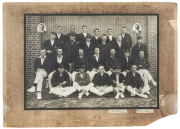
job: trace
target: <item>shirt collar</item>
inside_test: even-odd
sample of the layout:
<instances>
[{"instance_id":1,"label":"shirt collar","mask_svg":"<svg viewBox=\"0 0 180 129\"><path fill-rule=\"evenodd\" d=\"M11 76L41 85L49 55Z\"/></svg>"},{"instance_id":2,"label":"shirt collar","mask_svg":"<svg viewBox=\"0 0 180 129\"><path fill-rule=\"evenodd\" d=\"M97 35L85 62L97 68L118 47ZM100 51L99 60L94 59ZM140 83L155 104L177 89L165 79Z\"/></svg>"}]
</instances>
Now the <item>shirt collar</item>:
<instances>
[{"instance_id":1,"label":"shirt collar","mask_svg":"<svg viewBox=\"0 0 180 129\"><path fill-rule=\"evenodd\" d=\"M45 60L46 56L46 54L44 57ZM39 58L43 59L41 57L41 56Z\"/></svg>"},{"instance_id":2,"label":"shirt collar","mask_svg":"<svg viewBox=\"0 0 180 129\"><path fill-rule=\"evenodd\" d=\"M61 55L61 58L63 58L63 55ZM61 59L58 57L58 56L57 54L57 58Z\"/></svg>"}]
</instances>

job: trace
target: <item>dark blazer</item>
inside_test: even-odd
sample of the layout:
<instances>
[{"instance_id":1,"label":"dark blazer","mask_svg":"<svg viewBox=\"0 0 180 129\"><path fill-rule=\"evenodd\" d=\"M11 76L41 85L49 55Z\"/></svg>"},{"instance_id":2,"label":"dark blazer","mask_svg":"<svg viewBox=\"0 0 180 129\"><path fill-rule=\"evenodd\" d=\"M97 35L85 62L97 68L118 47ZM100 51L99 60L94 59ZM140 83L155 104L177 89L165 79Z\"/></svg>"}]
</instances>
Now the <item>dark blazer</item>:
<instances>
[{"instance_id":1,"label":"dark blazer","mask_svg":"<svg viewBox=\"0 0 180 129\"><path fill-rule=\"evenodd\" d=\"M35 59L34 68L35 73L36 72L38 68L42 68L46 70L44 71L48 72L46 73L49 74L51 69L49 59L46 57L44 60L43 64L41 66L41 58L39 57Z\"/></svg>"},{"instance_id":2,"label":"dark blazer","mask_svg":"<svg viewBox=\"0 0 180 129\"><path fill-rule=\"evenodd\" d=\"M89 48L87 45L85 41L83 49L84 50L84 54L88 59L92 54L93 56L95 46L91 43L93 42L90 42Z\"/></svg>"},{"instance_id":3,"label":"dark blazer","mask_svg":"<svg viewBox=\"0 0 180 129\"><path fill-rule=\"evenodd\" d=\"M142 50L144 51L144 54L145 58L148 58L148 50L146 45L144 44L140 44L140 46L139 46L138 42L137 44L133 46L131 53L131 57L135 63L136 58L140 57L139 56L139 51Z\"/></svg>"},{"instance_id":4,"label":"dark blazer","mask_svg":"<svg viewBox=\"0 0 180 129\"><path fill-rule=\"evenodd\" d=\"M85 86L89 84L90 82L90 77L88 73L83 73L83 77L81 77L80 73L77 73L75 76L75 82L76 82L81 86Z\"/></svg>"},{"instance_id":5,"label":"dark blazer","mask_svg":"<svg viewBox=\"0 0 180 129\"><path fill-rule=\"evenodd\" d=\"M52 60L51 71L56 70L57 70L59 63L57 61L57 56L55 56L55 58L54 56ZM67 58L63 56L62 61L60 64L63 64L66 70L69 71L69 64L67 63L69 63L67 59L65 59Z\"/></svg>"},{"instance_id":6,"label":"dark blazer","mask_svg":"<svg viewBox=\"0 0 180 129\"><path fill-rule=\"evenodd\" d=\"M100 55L99 54L99 58L98 62L93 54L90 58L89 56L89 69L90 71L94 68L98 69L99 65L101 65L105 66L105 63L102 56Z\"/></svg>"},{"instance_id":7,"label":"dark blazer","mask_svg":"<svg viewBox=\"0 0 180 129\"><path fill-rule=\"evenodd\" d=\"M62 33L59 39L57 35L56 37L55 41L56 39L57 45L58 47L62 47L64 42L65 42L66 36L63 34Z\"/></svg>"},{"instance_id":8,"label":"dark blazer","mask_svg":"<svg viewBox=\"0 0 180 129\"><path fill-rule=\"evenodd\" d=\"M137 69L147 69L148 70L150 66L148 60L146 58L142 58L142 59L138 57L136 60L136 62L135 62L137 66ZM143 65L141 67L138 65Z\"/></svg>"},{"instance_id":9,"label":"dark blazer","mask_svg":"<svg viewBox=\"0 0 180 129\"><path fill-rule=\"evenodd\" d=\"M134 75L133 75L131 71L127 73L125 83L124 81L124 85L128 86L129 85L133 88L138 88L138 90L141 86L143 89L143 81L140 74L136 72L134 77Z\"/></svg>"},{"instance_id":10,"label":"dark blazer","mask_svg":"<svg viewBox=\"0 0 180 129\"><path fill-rule=\"evenodd\" d=\"M88 36L90 37L91 36L88 32L85 38L84 34L83 36L83 33L79 33L81 34L78 34L77 38L80 43L80 46L84 46L84 44L86 41L86 37Z\"/></svg>"},{"instance_id":11,"label":"dark blazer","mask_svg":"<svg viewBox=\"0 0 180 129\"><path fill-rule=\"evenodd\" d=\"M76 56L78 56L79 42L73 41L75 42L70 42L70 41L66 43L63 45L63 56L67 59L69 63L73 63L72 62Z\"/></svg>"},{"instance_id":12,"label":"dark blazer","mask_svg":"<svg viewBox=\"0 0 180 129\"><path fill-rule=\"evenodd\" d=\"M116 38L114 37L113 36L111 42L109 36L107 36L107 40L105 40L109 43L115 43L116 42Z\"/></svg>"},{"instance_id":13,"label":"dark blazer","mask_svg":"<svg viewBox=\"0 0 180 129\"><path fill-rule=\"evenodd\" d=\"M57 42L55 39L53 46L51 44L50 39L45 41L44 42L42 46L42 48L46 48L44 49L49 50L53 52L51 54L47 53L47 56L50 57L56 55L56 51L58 46Z\"/></svg>"},{"instance_id":14,"label":"dark blazer","mask_svg":"<svg viewBox=\"0 0 180 129\"><path fill-rule=\"evenodd\" d=\"M114 70L116 66L121 66L121 63L119 58L115 56L113 59L110 55L109 57L106 58L105 69L107 71L111 69L113 69Z\"/></svg>"},{"instance_id":15,"label":"dark blazer","mask_svg":"<svg viewBox=\"0 0 180 129\"><path fill-rule=\"evenodd\" d=\"M130 34L125 33L124 39L122 35L122 42L123 50L129 50L130 51L131 46L132 48L132 39L130 35Z\"/></svg>"},{"instance_id":16,"label":"dark blazer","mask_svg":"<svg viewBox=\"0 0 180 129\"><path fill-rule=\"evenodd\" d=\"M78 56L76 58L75 56L73 63L75 72L76 70L77 72L77 68L78 69L83 65L85 65L85 69L88 70L88 58L85 56L82 57L82 58Z\"/></svg>"},{"instance_id":17,"label":"dark blazer","mask_svg":"<svg viewBox=\"0 0 180 129\"><path fill-rule=\"evenodd\" d=\"M79 34L75 33L70 32L70 33L67 34L66 37L65 41L68 42L70 42L70 36L73 35L75 36L75 40L77 41L77 35Z\"/></svg>"},{"instance_id":18,"label":"dark blazer","mask_svg":"<svg viewBox=\"0 0 180 129\"><path fill-rule=\"evenodd\" d=\"M68 73L64 71L61 77L58 71L56 71L55 73L54 71L52 78L51 79L51 83L53 87L55 87L59 85L59 83L63 83L61 82L65 81L67 82L63 85L61 86L64 87L70 86L70 81L69 74Z\"/></svg>"},{"instance_id":19,"label":"dark blazer","mask_svg":"<svg viewBox=\"0 0 180 129\"><path fill-rule=\"evenodd\" d=\"M92 81L95 87L96 86L103 86L108 85L108 87L111 83L110 82L110 78L108 74L106 73L102 74L104 75L102 77L99 72L95 74L93 80Z\"/></svg>"},{"instance_id":20,"label":"dark blazer","mask_svg":"<svg viewBox=\"0 0 180 129\"><path fill-rule=\"evenodd\" d=\"M128 70L130 70L133 63L131 57L128 57L128 62L127 59L124 57L122 57L121 62L122 63L121 70L122 72Z\"/></svg>"},{"instance_id":21,"label":"dark blazer","mask_svg":"<svg viewBox=\"0 0 180 129\"><path fill-rule=\"evenodd\" d=\"M111 44L107 42L104 44L100 43L99 46L100 50L100 54L104 57L106 57L110 55Z\"/></svg>"},{"instance_id":22,"label":"dark blazer","mask_svg":"<svg viewBox=\"0 0 180 129\"><path fill-rule=\"evenodd\" d=\"M124 55L124 51L123 53L124 49L123 44L121 42L121 47L119 46L117 42L115 42L112 44L112 48L114 48L116 52L116 56L120 58L122 58Z\"/></svg>"},{"instance_id":23,"label":"dark blazer","mask_svg":"<svg viewBox=\"0 0 180 129\"><path fill-rule=\"evenodd\" d=\"M116 82L116 73L112 73L114 74L111 74L110 78L111 82L111 85L115 87L117 85ZM125 81L126 77L121 73L120 72L119 76L118 80L119 78L119 83L123 83Z\"/></svg>"},{"instance_id":24,"label":"dark blazer","mask_svg":"<svg viewBox=\"0 0 180 129\"><path fill-rule=\"evenodd\" d=\"M100 37L99 36L96 40L95 36L92 36L91 40L94 46L98 46L102 41L102 38Z\"/></svg>"}]
</instances>

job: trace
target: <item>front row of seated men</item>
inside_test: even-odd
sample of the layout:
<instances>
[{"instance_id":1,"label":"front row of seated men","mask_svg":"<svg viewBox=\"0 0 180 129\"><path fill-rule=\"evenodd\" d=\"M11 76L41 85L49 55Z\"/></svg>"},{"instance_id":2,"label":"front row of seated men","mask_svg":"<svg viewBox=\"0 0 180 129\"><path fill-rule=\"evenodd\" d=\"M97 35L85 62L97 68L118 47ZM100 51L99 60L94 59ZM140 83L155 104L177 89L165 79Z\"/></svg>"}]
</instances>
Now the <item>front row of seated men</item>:
<instances>
[{"instance_id":1,"label":"front row of seated men","mask_svg":"<svg viewBox=\"0 0 180 129\"><path fill-rule=\"evenodd\" d=\"M124 70L126 71L121 72L121 66L117 65L111 70L111 67L109 70L113 72L110 74L104 70L105 69L104 65L99 64L98 68L97 68L93 71L87 71L86 73L86 69L85 65L80 65L78 73L77 71L71 74L66 70L64 65L60 63L61 64L57 64L56 69L51 72L48 62L48 58L46 58L46 52L45 50L41 50L41 55L40 57L36 59L35 65L35 69L36 75L33 86L28 90L26 91L30 92L34 92L37 91L37 99L42 99L42 94L41 96L43 79L48 76L48 81L50 92L48 93L59 95L59 97L66 97L76 91L80 92L79 93L78 98L81 99L83 95L89 96L90 92L91 92L99 96L103 96L103 95L111 92L115 92L116 93L115 98L119 100L119 97L124 98L124 93L126 89L129 93L130 91L131 96L137 96L145 98L149 98L148 97L145 93L150 94L149 91L150 89L148 84L149 80L154 86L158 85L156 83L146 68L150 66L148 64L144 56L143 50L139 52L139 57L136 61L136 64L131 65L129 69ZM125 57L127 56L125 53Z\"/></svg>"}]
</instances>

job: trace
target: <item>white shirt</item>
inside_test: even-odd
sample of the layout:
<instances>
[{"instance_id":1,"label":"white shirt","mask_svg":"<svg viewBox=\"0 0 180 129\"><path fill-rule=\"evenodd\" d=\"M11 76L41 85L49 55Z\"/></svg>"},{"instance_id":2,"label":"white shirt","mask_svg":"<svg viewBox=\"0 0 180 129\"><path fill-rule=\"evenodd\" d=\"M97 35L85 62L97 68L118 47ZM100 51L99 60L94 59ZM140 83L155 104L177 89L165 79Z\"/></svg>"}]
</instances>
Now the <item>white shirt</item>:
<instances>
[{"instance_id":1,"label":"white shirt","mask_svg":"<svg viewBox=\"0 0 180 129\"><path fill-rule=\"evenodd\" d=\"M117 41L118 44L121 49L121 46L122 42L119 42Z\"/></svg>"},{"instance_id":2,"label":"white shirt","mask_svg":"<svg viewBox=\"0 0 180 129\"><path fill-rule=\"evenodd\" d=\"M86 42L87 46L89 47L90 46L90 42Z\"/></svg>"},{"instance_id":3,"label":"white shirt","mask_svg":"<svg viewBox=\"0 0 180 129\"><path fill-rule=\"evenodd\" d=\"M62 33L59 34L57 33L58 40L60 38L61 34Z\"/></svg>"},{"instance_id":4,"label":"white shirt","mask_svg":"<svg viewBox=\"0 0 180 129\"><path fill-rule=\"evenodd\" d=\"M50 40L52 47L54 43L54 40Z\"/></svg>"},{"instance_id":5,"label":"white shirt","mask_svg":"<svg viewBox=\"0 0 180 129\"><path fill-rule=\"evenodd\" d=\"M41 56L38 58L41 58L41 65L43 65L44 61L46 57L46 55L43 59Z\"/></svg>"},{"instance_id":6,"label":"white shirt","mask_svg":"<svg viewBox=\"0 0 180 129\"><path fill-rule=\"evenodd\" d=\"M103 76L103 72L102 74L99 75Z\"/></svg>"},{"instance_id":7,"label":"white shirt","mask_svg":"<svg viewBox=\"0 0 180 129\"><path fill-rule=\"evenodd\" d=\"M124 38L125 34L122 33L122 37Z\"/></svg>"},{"instance_id":8,"label":"white shirt","mask_svg":"<svg viewBox=\"0 0 180 129\"><path fill-rule=\"evenodd\" d=\"M84 37L88 36L86 35L88 34L83 32Z\"/></svg>"},{"instance_id":9,"label":"white shirt","mask_svg":"<svg viewBox=\"0 0 180 129\"><path fill-rule=\"evenodd\" d=\"M110 41L112 41L112 35L109 36Z\"/></svg>"},{"instance_id":10,"label":"white shirt","mask_svg":"<svg viewBox=\"0 0 180 129\"><path fill-rule=\"evenodd\" d=\"M128 63L128 57L125 57L127 61Z\"/></svg>"},{"instance_id":11,"label":"white shirt","mask_svg":"<svg viewBox=\"0 0 180 129\"><path fill-rule=\"evenodd\" d=\"M96 41L97 40L99 36L95 36Z\"/></svg>"},{"instance_id":12,"label":"white shirt","mask_svg":"<svg viewBox=\"0 0 180 129\"><path fill-rule=\"evenodd\" d=\"M119 84L119 74L116 74L116 84Z\"/></svg>"},{"instance_id":13,"label":"white shirt","mask_svg":"<svg viewBox=\"0 0 180 129\"><path fill-rule=\"evenodd\" d=\"M99 58L99 53L98 55L94 54L95 57L97 62L98 62Z\"/></svg>"},{"instance_id":14,"label":"white shirt","mask_svg":"<svg viewBox=\"0 0 180 129\"><path fill-rule=\"evenodd\" d=\"M63 56L60 57L60 59L57 55L57 61L59 64L62 63Z\"/></svg>"}]
</instances>

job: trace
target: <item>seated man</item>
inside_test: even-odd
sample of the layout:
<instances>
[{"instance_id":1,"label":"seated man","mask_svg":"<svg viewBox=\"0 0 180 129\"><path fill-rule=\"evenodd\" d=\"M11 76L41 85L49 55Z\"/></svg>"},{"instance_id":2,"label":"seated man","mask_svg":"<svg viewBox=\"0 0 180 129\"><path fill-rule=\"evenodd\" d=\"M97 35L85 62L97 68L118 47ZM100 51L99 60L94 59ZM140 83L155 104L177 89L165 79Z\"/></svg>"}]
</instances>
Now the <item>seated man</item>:
<instances>
[{"instance_id":1,"label":"seated man","mask_svg":"<svg viewBox=\"0 0 180 129\"><path fill-rule=\"evenodd\" d=\"M98 95L99 96L101 96L107 93L109 93L113 91L113 87L111 86L110 85L110 78L108 74L106 73L105 72L104 66L102 65L100 65L99 68L99 72L95 74L95 75L92 82L93 84L93 85L90 89L91 92Z\"/></svg>"},{"instance_id":2,"label":"seated man","mask_svg":"<svg viewBox=\"0 0 180 129\"><path fill-rule=\"evenodd\" d=\"M73 85L76 89L76 90L80 92L78 96L79 99L81 99L84 94L87 96L89 95L89 92L88 92L92 85L93 86L92 82L91 84L90 82L90 78L89 74L85 72L85 66L81 66L79 71L80 72L76 73L75 77L75 81L74 81Z\"/></svg>"},{"instance_id":3,"label":"seated man","mask_svg":"<svg viewBox=\"0 0 180 129\"><path fill-rule=\"evenodd\" d=\"M148 84L148 81L154 85L155 87L157 84L152 77L148 70L150 65L149 64L148 60L146 60L148 59L144 57L144 51L142 50L140 51L139 52L139 57L137 58L135 63L136 63L138 71L141 75L142 77L147 78L147 82L144 86L143 91L149 94L151 94L149 92L150 88Z\"/></svg>"},{"instance_id":4,"label":"seated man","mask_svg":"<svg viewBox=\"0 0 180 129\"><path fill-rule=\"evenodd\" d=\"M120 60L117 56L116 58L116 52L114 48L111 48L110 52L110 56L108 57L106 57L106 59L105 66L106 64L105 68L109 76L114 72L115 67L119 65L120 66L121 65Z\"/></svg>"},{"instance_id":5,"label":"seated man","mask_svg":"<svg viewBox=\"0 0 180 129\"><path fill-rule=\"evenodd\" d=\"M58 97L68 97L66 96L70 95L76 91L76 88L72 86L70 86L70 78L68 72L65 71L64 69L65 69L63 64L59 64L56 72L54 72L50 81L51 83L51 85L49 85L50 91L49 93L52 94L50 93L55 94L60 96Z\"/></svg>"},{"instance_id":6,"label":"seated man","mask_svg":"<svg viewBox=\"0 0 180 129\"><path fill-rule=\"evenodd\" d=\"M117 95L116 93L115 99L119 99L119 95L122 99L123 98L125 97L123 93L125 92L126 86L124 86L123 82L124 82L126 78L125 77L121 72L121 70L120 66L118 66L115 68L115 72L113 74L112 73L110 77L112 85L113 86L115 91L116 91Z\"/></svg>"},{"instance_id":7,"label":"seated man","mask_svg":"<svg viewBox=\"0 0 180 129\"><path fill-rule=\"evenodd\" d=\"M40 53L41 53L39 58L36 58L34 68L36 76L32 87L28 90L26 91L31 92L35 92L35 91L37 87L37 99L42 99L41 93L42 91L42 87L43 79L49 74L50 70L50 64L48 58L46 56L46 49L44 49L42 48Z\"/></svg>"},{"instance_id":8,"label":"seated man","mask_svg":"<svg viewBox=\"0 0 180 129\"><path fill-rule=\"evenodd\" d=\"M127 91L131 93L131 96L136 96L136 95L143 98L148 98L148 96L143 94L142 91L143 85L143 81L140 74L136 71L137 67L136 65L132 65L131 70L131 71L127 73L125 82L124 83L125 86L127 86Z\"/></svg>"}]
</instances>

